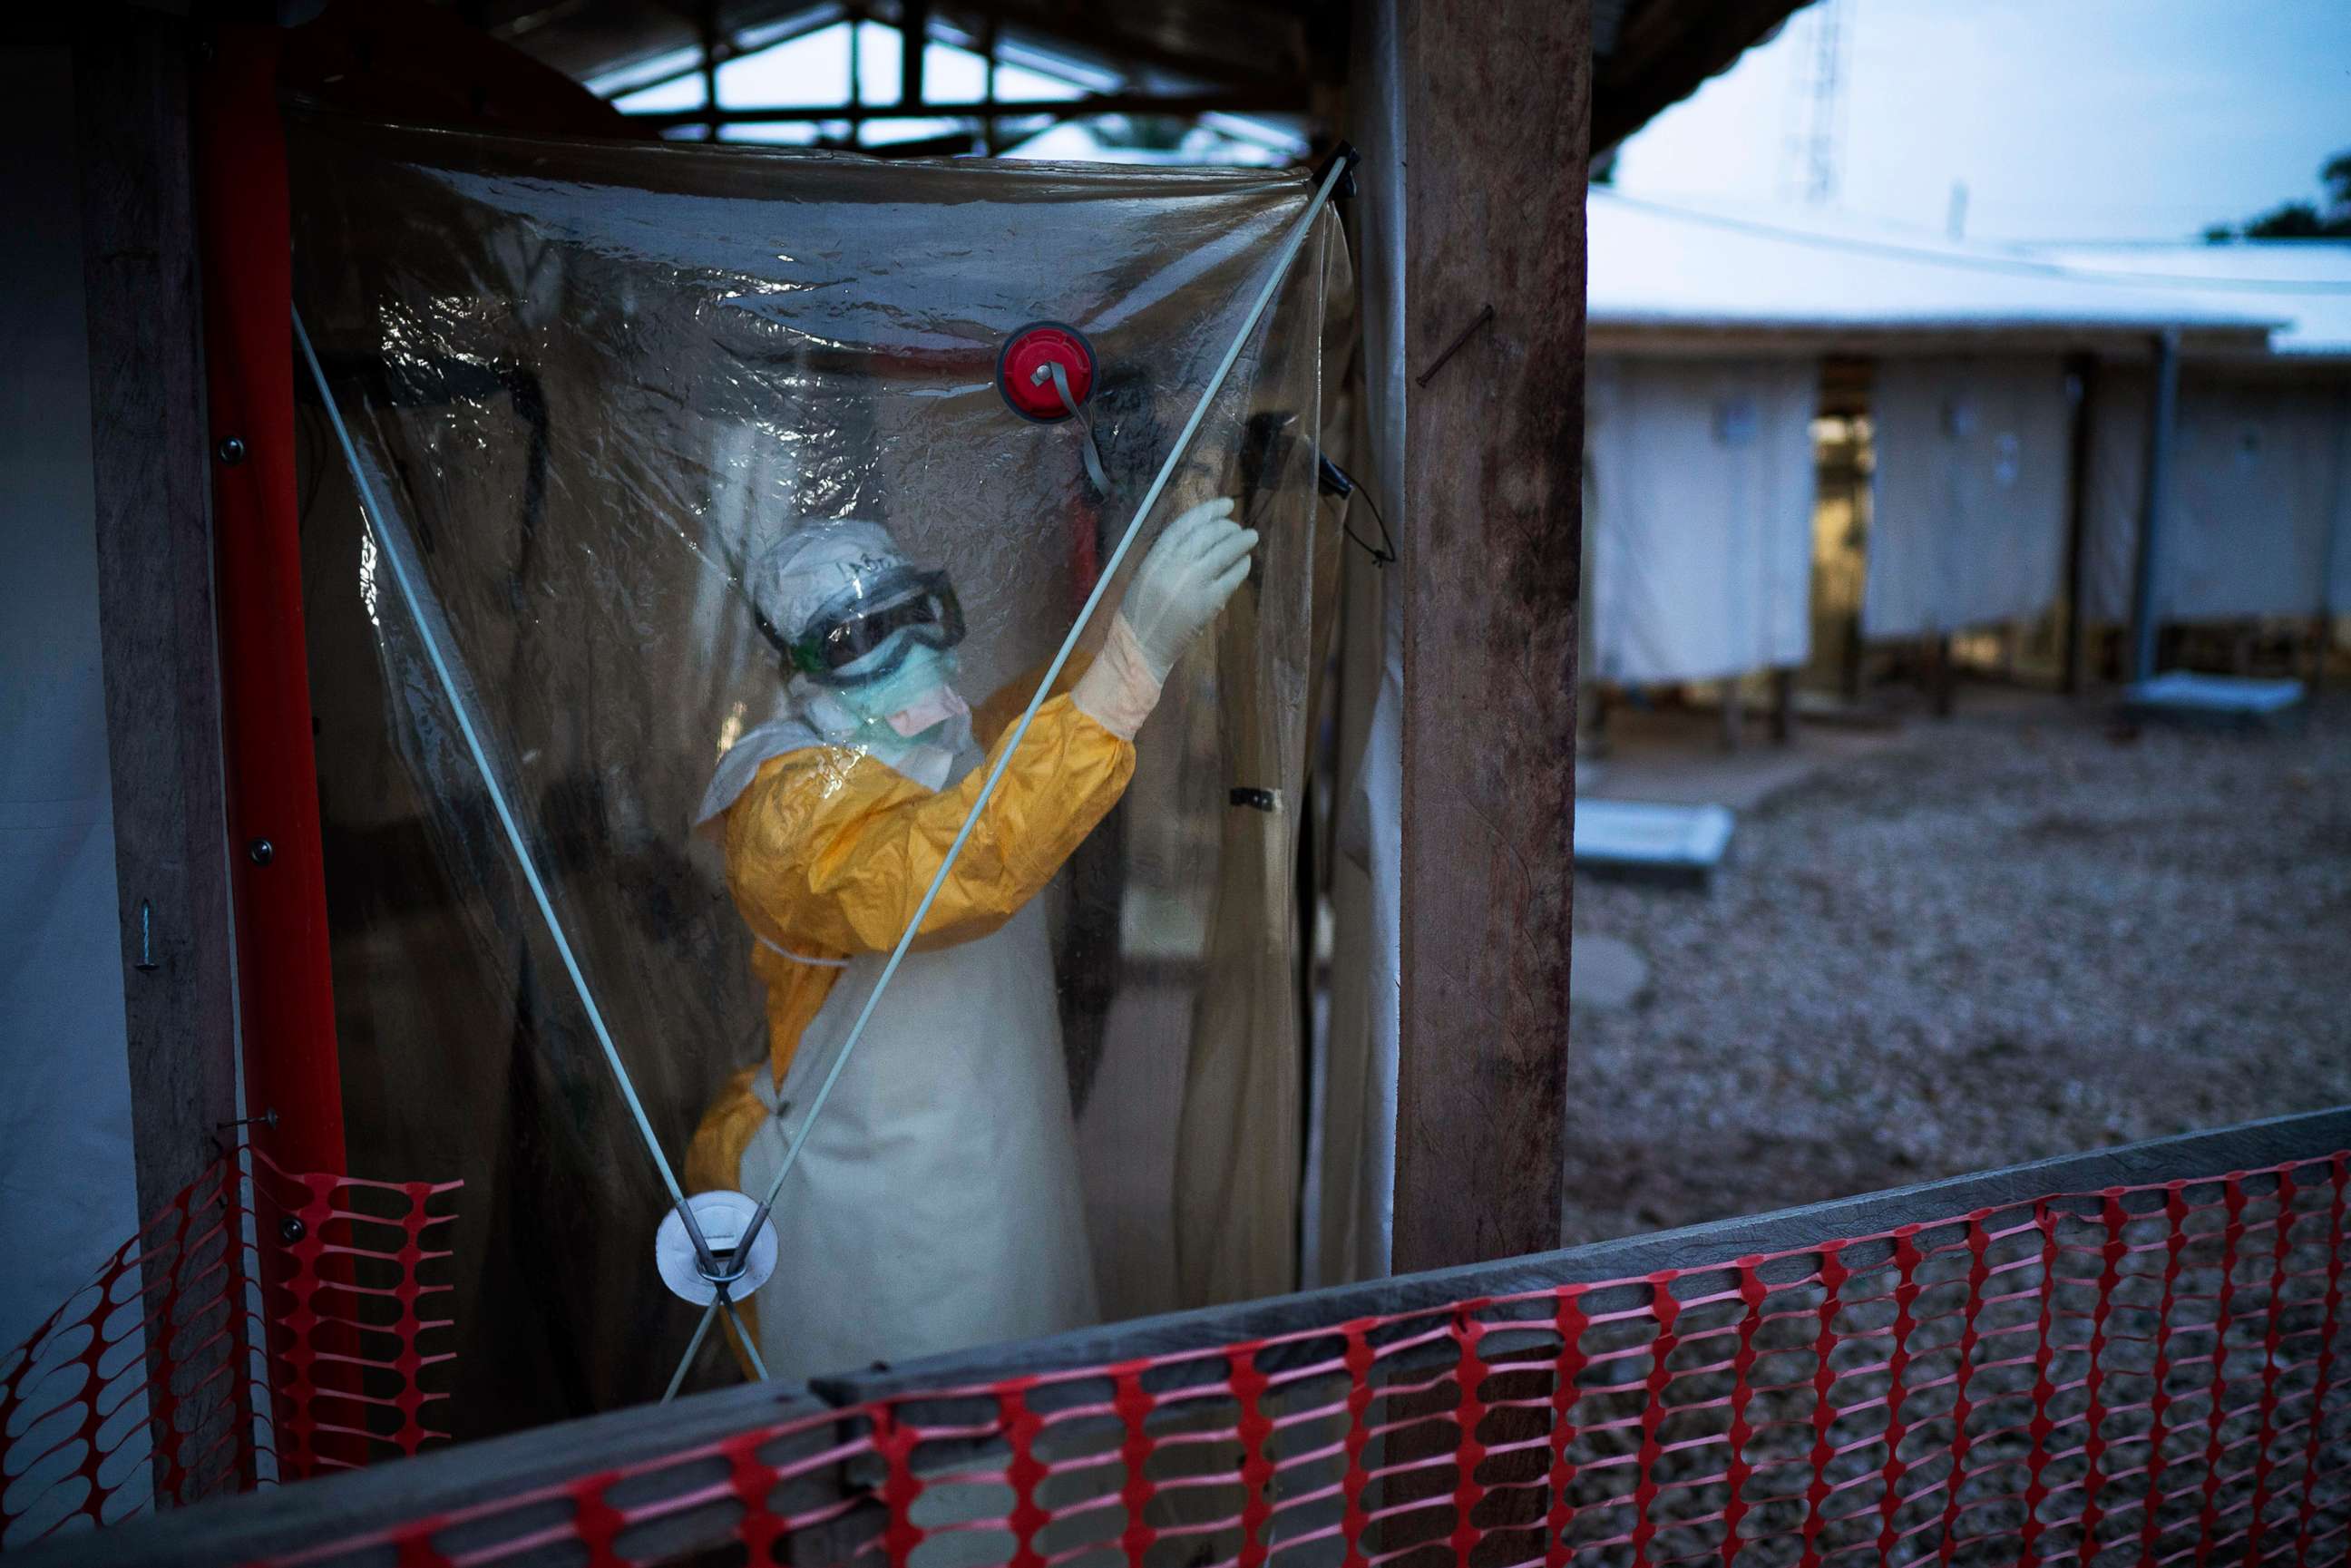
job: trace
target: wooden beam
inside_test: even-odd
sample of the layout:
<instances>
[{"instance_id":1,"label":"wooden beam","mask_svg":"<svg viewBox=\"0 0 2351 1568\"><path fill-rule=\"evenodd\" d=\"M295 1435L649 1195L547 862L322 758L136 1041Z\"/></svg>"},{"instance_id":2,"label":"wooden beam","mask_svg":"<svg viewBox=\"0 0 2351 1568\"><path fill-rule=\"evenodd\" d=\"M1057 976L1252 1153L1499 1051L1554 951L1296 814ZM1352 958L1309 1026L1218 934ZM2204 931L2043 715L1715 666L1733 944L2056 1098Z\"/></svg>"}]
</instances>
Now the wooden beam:
<instances>
[{"instance_id":1,"label":"wooden beam","mask_svg":"<svg viewBox=\"0 0 2351 1568\"><path fill-rule=\"evenodd\" d=\"M1729 68L1742 53L1785 20L1805 0L1716 0L1706 5L1655 4L1628 10L1595 91L1590 91L1590 146L1604 149L1614 146L1669 106L1696 91L1708 78Z\"/></svg>"},{"instance_id":2,"label":"wooden beam","mask_svg":"<svg viewBox=\"0 0 2351 1568\"><path fill-rule=\"evenodd\" d=\"M72 63L89 370L94 520L136 1194L141 1221L163 1210L218 1159L221 1125L237 1117L235 979L213 575L214 559L189 131L189 25L142 8L121 8L83 25L73 40ZM235 1417L244 1400L242 1353L232 1352L230 1380L204 1379L209 1357L174 1366L190 1346L179 1331L202 1304L182 1301L146 1337L151 1378L177 1396L176 1431L156 1430L151 1461L160 1499L192 1502L209 1476L236 1477L204 1465L175 1481L181 1438ZM165 1253L150 1261L150 1300L172 1301L178 1258Z\"/></svg>"},{"instance_id":3,"label":"wooden beam","mask_svg":"<svg viewBox=\"0 0 2351 1568\"><path fill-rule=\"evenodd\" d=\"M941 9L948 20L974 33L991 27L1073 48L1082 57L1132 73L1139 67L1170 74L1180 80L1228 88L1251 89L1303 104L1308 98L1311 54L1306 43L1309 26L1329 13L1330 6L1282 17L1270 13L1284 8L1259 3L1252 7L1247 48L1211 55L1184 45L1181 30L1170 36L1151 8L1014 0L957 0Z\"/></svg>"},{"instance_id":4,"label":"wooden beam","mask_svg":"<svg viewBox=\"0 0 2351 1568\"><path fill-rule=\"evenodd\" d=\"M1405 444L1404 664L1401 1024L1393 1260L1399 1272L1537 1250L1558 1242L1567 1043L1583 370L1584 200L1590 100L1589 0L1424 0L1402 22L1405 183L1405 369L1412 373Z\"/></svg>"},{"instance_id":5,"label":"wooden beam","mask_svg":"<svg viewBox=\"0 0 2351 1568\"><path fill-rule=\"evenodd\" d=\"M991 106L974 100L937 103L903 101L878 106L856 102L822 106L787 106L719 110L695 110L631 112L623 116L627 123L658 129L694 124L746 125L843 121L855 125L880 120L914 119L1049 118L1059 121L1105 114L1148 115L1191 118L1208 113L1304 112L1305 100L1274 96L1253 89L1233 89L1200 93L1127 92L1095 94L1081 98L999 101Z\"/></svg>"},{"instance_id":6,"label":"wooden beam","mask_svg":"<svg viewBox=\"0 0 2351 1568\"><path fill-rule=\"evenodd\" d=\"M482 1508L570 1481L593 1469L645 1466L746 1431L770 1429L822 1413L825 1406L795 1384L753 1383L660 1404L641 1405L450 1448L434 1447L413 1458L340 1471L293 1485L265 1487L216 1507L145 1515L106 1529L46 1543L30 1553L35 1568L125 1568L159 1563L225 1565L278 1559L431 1518ZM663 1542L632 1541L634 1561L674 1561L721 1551L735 1540L732 1520L717 1510L685 1509L660 1526ZM486 1528L504 1546L537 1527L527 1513L509 1513ZM331 1552L330 1562L366 1561L366 1552L347 1550ZM813 1485L836 1486L847 1476L820 1472Z\"/></svg>"},{"instance_id":7,"label":"wooden beam","mask_svg":"<svg viewBox=\"0 0 2351 1568\"><path fill-rule=\"evenodd\" d=\"M901 51L902 55L900 102L904 105L920 104L925 99L926 57L930 33L930 0L901 0L899 23L902 36Z\"/></svg>"},{"instance_id":8,"label":"wooden beam","mask_svg":"<svg viewBox=\"0 0 2351 1568\"><path fill-rule=\"evenodd\" d=\"M698 47L705 109L715 111L719 108L721 97L720 70L722 44L726 41L720 21L716 0L703 0L698 19ZM717 141L717 126L715 120L705 123L704 140Z\"/></svg>"},{"instance_id":9,"label":"wooden beam","mask_svg":"<svg viewBox=\"0 0 2351 1568\"><path fill-rule=\"evenodd\" d=\"M137 1183L142 1216L161 1208L214 1163L217 1125L236 1116L233 970L207 453L189 146L186 23L130 7L77 39L73 62L91 381L91 426L101 626Z\"/></svg>"}]
</instances>

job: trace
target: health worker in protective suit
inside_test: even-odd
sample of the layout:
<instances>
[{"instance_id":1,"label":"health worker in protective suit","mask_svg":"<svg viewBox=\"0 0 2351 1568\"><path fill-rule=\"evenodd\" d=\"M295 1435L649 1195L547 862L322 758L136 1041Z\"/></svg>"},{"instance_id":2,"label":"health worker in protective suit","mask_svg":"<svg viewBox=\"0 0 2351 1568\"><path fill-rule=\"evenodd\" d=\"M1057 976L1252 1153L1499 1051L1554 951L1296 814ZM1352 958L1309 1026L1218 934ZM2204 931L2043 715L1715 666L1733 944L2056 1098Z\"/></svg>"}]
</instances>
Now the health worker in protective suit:
<instances>
[{"instance_id":1,"label":"health worker in protective suit","mask_svg":"<svg viewBox=\"0 0 2351 1568\"><path fill-rule=\"evenodd\" d=\"M1080 671L1074 659L1022 740L814 1127L772 1216L780 1248L776 1274L747 1305L768 1375L790 1380L1097 1322L1047 928L1035 897L1124 790L1134 765L1134 739L1174 664L1244 580L1257 535L1236 523L1230 500L1192 507L1166 528L1136 570L1098 654ZM765 632L784 654L788 680L784 715L747 733L721 758L696 825L724 844L726 885L756 939L751 964L766 987L769 1056L733 1079L703 1119L688 1154L688 1186L765 1193L820 1084L974 802L1035 684L1015 682L973 713L954 689L964 617L945 575L917 568L878 525L845 519L801 523L759 557L747 583Z\"/></svg>"}]
</instances>

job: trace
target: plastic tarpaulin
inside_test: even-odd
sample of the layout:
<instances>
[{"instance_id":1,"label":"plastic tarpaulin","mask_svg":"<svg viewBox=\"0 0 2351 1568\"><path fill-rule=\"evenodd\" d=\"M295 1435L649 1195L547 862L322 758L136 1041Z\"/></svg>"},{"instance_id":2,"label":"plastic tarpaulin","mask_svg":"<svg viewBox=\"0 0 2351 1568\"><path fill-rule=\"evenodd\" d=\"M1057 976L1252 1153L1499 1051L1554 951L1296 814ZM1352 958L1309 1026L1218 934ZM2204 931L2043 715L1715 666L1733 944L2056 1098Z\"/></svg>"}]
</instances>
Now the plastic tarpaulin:
<instances>
[{"instance_id":1,"label":"plastic tarpaulin","mask_svg":"<svg viewBox=\"0 0 2351 1568\"><path fill-rule=\"evenodd\" d=\"M1815 479L1811 424L1817 408L1819 368L1813 361L1708 361L1626 358L1595 361L1591 368L1586 465L1592 523L1593 678L1631 685L1701 680L1802 664L1807 659Z\"/></svg>"},{"instance_id":2,"label":"plastic tarpaulin","mask_svg":"<svg viewBox=\"0 0 2351 1568\"><path fill-rule=\"evenodd\" d=\"M502 139L298 117L292 127L298 298L386 516L365 520L316 407L306 413L304 546L340 1040L353 1163L462 1175L475 1197L454 1243L467 1389L449 1413L460 1437L653 1396L694 1325L651 1268L664 1196L523 887L383 565L381 529L406 537L569 937L672 1162L729 1074L768 1059L760 988L716 850L690 831L718 756L779 708L778 664L745 602L742 570L795 517L871 519L954 582L966 627L957 686L977 707L999 692L1018 709L1213 371L1311 188L1290 173L873 162L833 155ZM1258 1246L1178 1270L1178 1238L1219 1226L1291 1236L1297 1165L1199 1171L1219 1121L1297 1127L1296 1073L1246 1067L1299 1051L1289 876L1303 771L1322 332L1349 291L1335 216L1311 234L1124 569L1190 501L1230 494L1262 537L1250 580L1174 674L1137 743L1133 782L1040 897L1100 1304L1113 1317L1287 1287ZM997 356L1017 329L1044 319L1078 328L1100 361L1086 413L1113 494L1094 493L1077 423L1029 423L998 393Z\"/></svg>"},{"instance_id":3,"label":"plastic tarpaulin","mask_svg":"<svg viewBox=\"0 0 2351 1568\"><path fill-rule=\"evenodd\" d=\"M2334 583L2324 602L2338 610L2351 602L2351 373L2330 379L2316 371L2255 380L2190 370L2183 371L2171 461L2171 484L2154 586L2158 618L2177 622L2316 614L2331 571ZM2146 374L2110 373L2100 380L2094 405L2091 500L2085 541L2085 612L2092 621L2128 621L2144 498L2150 382Z\"/></svg>"},{"instance_id":4,"label":"plastic tarpaulin","mask_svg":"<svg viewBox=\"0 0 2351 1568\"><path fill-rule=\"evenodd\" d=\"M1953 631L2039 615L2062 591L2071 413L2062 362L2054 359L1891 359L1880 363L1873 404L1876 461L1863 610L1863 633L1871 638L1893 638Z\"/></svg>"}]
</instances>

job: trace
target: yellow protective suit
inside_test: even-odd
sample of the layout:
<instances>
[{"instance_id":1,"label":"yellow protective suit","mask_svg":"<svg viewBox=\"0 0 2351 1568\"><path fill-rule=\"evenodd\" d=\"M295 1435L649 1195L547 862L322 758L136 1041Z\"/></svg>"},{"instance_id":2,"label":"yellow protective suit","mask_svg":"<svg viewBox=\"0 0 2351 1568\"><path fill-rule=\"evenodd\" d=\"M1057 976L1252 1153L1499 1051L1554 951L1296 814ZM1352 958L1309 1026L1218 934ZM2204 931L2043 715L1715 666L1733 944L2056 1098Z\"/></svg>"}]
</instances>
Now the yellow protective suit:
<instances>
[{"instance_id":1,"label":"yellow protective suit","mask_svg":"<svg viewBox=\"0 0 2351 1568\"><path fill-rule=\"evenodd\" d=\"M967 817L1035 679L1008 685L973 715L973 737L988 754L953 785L935 792L871 755L840 747L810 746L768 758L720 820L730 894L757 937L750 964L767 988L768 1057L734 1076L704 1116L687 1153L686 1183L693 1191L740 1187L744 1153L763 1126L803 1036L843 972L839 960L893 948ZM1035 897L1125 790L1135 758L1125 713L1110 715L1112 728L1078 706L1068 690L1082 673L1074 660L1038 714L925 919L914 946L919 952L976 940L994 934Z\"/></svg>"}]
</instances>

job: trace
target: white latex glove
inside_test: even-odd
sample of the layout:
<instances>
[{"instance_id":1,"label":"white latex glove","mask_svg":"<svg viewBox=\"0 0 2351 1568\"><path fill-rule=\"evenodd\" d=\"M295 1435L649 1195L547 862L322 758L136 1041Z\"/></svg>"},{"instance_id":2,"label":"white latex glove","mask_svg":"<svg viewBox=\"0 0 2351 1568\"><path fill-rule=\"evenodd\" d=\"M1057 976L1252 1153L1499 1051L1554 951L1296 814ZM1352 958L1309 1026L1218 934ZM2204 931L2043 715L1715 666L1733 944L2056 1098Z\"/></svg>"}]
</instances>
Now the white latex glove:
<instances>
[{"instance_id":1,"label":"white latex glove","mask_svg":"<svg viewBox=\"0 0 2351 1568\"><path fill-rule=\"evenodd\" d=\"M1074 705L1120 738L1131 740L1156 705L1165 678L1186 650L1216 616L1248 575L1250 553L1259 536L1233 521L1234 501L1217 498L1188 509L1165 529L1138 568L1096 659L1072 689Z\"/></svg>"},{"instance_id":2,"label":"white latex glove","mask_svg":"<svg viewBox=\"0 0 2351 1568\"><path fill-rule=\"evenodd\" d=\"M1249 572L1249 555L1260 536L1234 521L1235 501L1220 497L1194 507L1180 515L1153 545L1128 588L1119 611L1155 680L1162 682L1190 644L1213 620Z\"/></svg>"}]
</instances>

